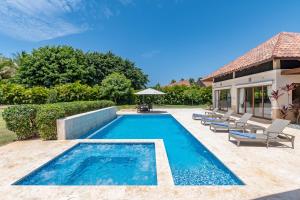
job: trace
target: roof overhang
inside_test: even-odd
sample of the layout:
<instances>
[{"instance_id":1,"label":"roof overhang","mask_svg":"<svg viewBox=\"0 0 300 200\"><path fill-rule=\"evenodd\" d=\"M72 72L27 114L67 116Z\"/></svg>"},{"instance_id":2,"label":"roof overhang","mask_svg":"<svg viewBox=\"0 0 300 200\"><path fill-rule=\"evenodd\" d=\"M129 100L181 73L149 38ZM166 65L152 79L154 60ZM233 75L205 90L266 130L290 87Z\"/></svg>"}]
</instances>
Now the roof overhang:
<instances>
[{"instance_id":1,"label":"roof overhang","mask_svg":"<svg viewBox=\"0 0 300 200\"><path fill-rule=\"evenodd\" d=\"M297 68L284 70L281 71L281 75L296 75L300 74L300 67Z\"/></svg>"}]
</instances>

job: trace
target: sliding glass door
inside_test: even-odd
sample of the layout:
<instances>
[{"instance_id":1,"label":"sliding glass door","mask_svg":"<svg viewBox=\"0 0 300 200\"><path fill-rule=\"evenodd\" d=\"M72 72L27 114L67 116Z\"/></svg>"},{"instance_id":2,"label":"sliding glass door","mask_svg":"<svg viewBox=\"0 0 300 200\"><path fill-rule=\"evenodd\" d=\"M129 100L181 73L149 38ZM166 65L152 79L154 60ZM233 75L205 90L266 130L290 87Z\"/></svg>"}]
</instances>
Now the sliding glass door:
<instances>
[{"instance_id":1,"label":"sliding glass door","mask_svg":"<svg viewBox=\"0 0 300 200\"><path fill-rule=\"evenodd\" d=\"M248 113L252 113L254 116L259 117L271 119L271 102L269 97L271 92L271 86L260 86L258 87L254 87L242 88L238 89L239 100L238 105L238 112L242 114L247 112Z\"/></svg>"},{"instance_id":2,"label":"sliding glass door","mask_svg":"<svg viewBox=\"0 0 300 200\"><path fill-rule=\"evenodd\" d=\"M253 96L254 110L253 114L258 117L263 117L263 109L264 109L262 96L263 94L263 88L261 87L256 87L254 88L253 89L253 93L254 91Z\"/></svg>"},{"instance_id":3,"label":"sliding glass door","mask_svg":"<svg viewBox=\"0 0 300 200\"><path fill-rule=\"evenodd\" d=\"M272 90L272 87L270 86L263 86L263 102L264 110L263 117L266 118L271 119L272 115L271 117L272 111L272 107L270 98Z\"/></svg>"},{"instance_id":4,"label":"sliding glass door","mask_svg":"<svg viewBox=\"0 0 300 200\"><path fill-rule=\"evenodd\" d=\"M245 103L246 93L245 88L241 88L239 89L238 90L238 95L239 93L238 98L239 98L238 101L239 101L238 106L238 112L242 114L245 113Z\"/></svg>"},{"instance_id":5,"label":"sliding glass door","mask_svg":"<svg viewBox=\"0 0 300 200\"><path fill-rule=\"evenodd\" d=\"M231 108L231 96L230 89L226 89L224 90L216 90L215 93L215 106L221 110L226 111Z\"/></svg>"},{"instance_id":6,"label":"sliding glass door","mask_svg":"<svg viewBox=\"0 0 300 200\"><path fill-rule=\"evenodd\" d=\"M245 100L245 112L250 113L254 114L253 113L253 105L252 107L253 101L253 89L251 88L245 88L246 93Z\"/></svg>"}]
</instances>

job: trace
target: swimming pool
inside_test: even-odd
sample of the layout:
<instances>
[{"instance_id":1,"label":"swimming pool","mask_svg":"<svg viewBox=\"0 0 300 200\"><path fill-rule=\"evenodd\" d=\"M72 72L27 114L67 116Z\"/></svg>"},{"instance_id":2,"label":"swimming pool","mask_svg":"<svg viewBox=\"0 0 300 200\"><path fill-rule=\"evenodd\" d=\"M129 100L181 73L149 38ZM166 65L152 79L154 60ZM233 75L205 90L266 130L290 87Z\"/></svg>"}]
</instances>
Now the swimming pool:
<instances>
[{"instance_id":1,"label":"swimming pool","mask_svg":"<svg viewBox=\"0 0 300 200\"><path fill-rule=\"evenodd\" d=\"M155 155L155 147L154 143L138 143L134 144L120 143L79 143L31 173L15 183L13 185L157 185L157 179Z\"/></svg>"},{"instance_id":2,"label":"swimming pool","mask_svg":"<svg viewBox=\"0 0 300 200\"><path fill-rule=\"evenodd\" d=\"M203 145L196 139L174 118L170 115L165 114L161 115L123 115L110 124L87 137L91 139L163 139L167 154L173 178L175 185L243 185L243 182L236 176Z\"/></svg>"}]
</instances>

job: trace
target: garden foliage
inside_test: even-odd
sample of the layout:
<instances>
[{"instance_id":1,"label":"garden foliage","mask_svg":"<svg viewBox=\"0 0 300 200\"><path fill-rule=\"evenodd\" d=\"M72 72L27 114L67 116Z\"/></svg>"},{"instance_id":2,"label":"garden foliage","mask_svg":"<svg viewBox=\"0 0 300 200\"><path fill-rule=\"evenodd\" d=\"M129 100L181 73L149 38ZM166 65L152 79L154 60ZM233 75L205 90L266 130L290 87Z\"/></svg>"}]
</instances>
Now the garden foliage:
<instances>
[{"instance_id":1,"label":"garden foliage","mask_svg":"<svg viewBox=\"0 0 300 200\"><path fill-rule=\"evenodd\" d=\"M36 113L37 115L38 106L34 105L19 105L17 106L12 106L8 108L5 109L2 114L5 121L8 129L16 133L18 139L21 140L31 138L36 136L37 134Z\"/></svg>"},{"instance_id":2,"label":"garden foliage","mask_svg":"<svg viewBox=\"0 0 300 200\"><path fill-rule=\"evenodd\" d=\"M43 139L46 140L56 139L57 134L56 127L56 120L61 118L76 114L94 110L112 106L115 104L112 101L102 100L100 101L80 101L59 103L38 105L21 105L11 106L5 109L3 113L3 117L6 123L8 129L15 132L20 140L34 137L38 135Z\"/></svg>"}]
</instances>

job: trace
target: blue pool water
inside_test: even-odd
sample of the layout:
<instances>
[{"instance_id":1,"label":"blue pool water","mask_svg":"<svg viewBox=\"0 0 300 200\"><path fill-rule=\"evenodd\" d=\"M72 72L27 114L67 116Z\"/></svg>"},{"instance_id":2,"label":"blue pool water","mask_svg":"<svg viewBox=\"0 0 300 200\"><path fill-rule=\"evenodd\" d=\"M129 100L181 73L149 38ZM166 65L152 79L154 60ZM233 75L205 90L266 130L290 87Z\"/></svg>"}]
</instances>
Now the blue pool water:
<instances>
[{"instance_id":1,"label":"blue pool water","mask_svg":"<svg viewBox=\"0 0 300 200\"><path fill-rule=\"evenodd\" d=\"M237 177L221 162L197 140L179 123L170 115L124 115L106 127L92 135L88 138L95 139L163 139L165 145L174 182L177 185L243 185L242 181Z\"/></svg>"},{"instance_id":2,"label":"blue pool water","mask_svg":"<svg viewBox=\"0 0 300 200\"><path fill-rule=\"evenodd\" d=\"M19 181L14 184L17 185L157 185L156 167L155 158L155 147L153 143L131 144L121 143L123 144L113 143L114 144L106 143L80 143L59 156L47 163Z\"/></svg>"}]
</instances>

